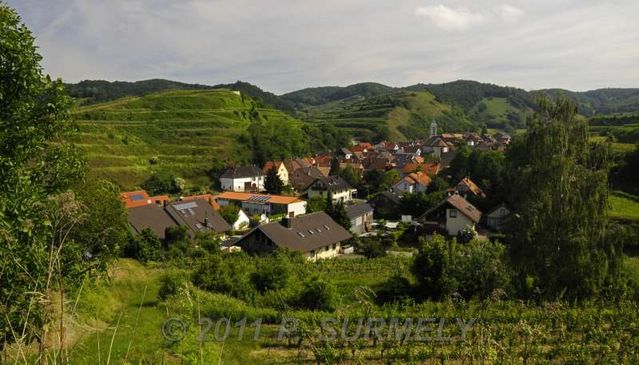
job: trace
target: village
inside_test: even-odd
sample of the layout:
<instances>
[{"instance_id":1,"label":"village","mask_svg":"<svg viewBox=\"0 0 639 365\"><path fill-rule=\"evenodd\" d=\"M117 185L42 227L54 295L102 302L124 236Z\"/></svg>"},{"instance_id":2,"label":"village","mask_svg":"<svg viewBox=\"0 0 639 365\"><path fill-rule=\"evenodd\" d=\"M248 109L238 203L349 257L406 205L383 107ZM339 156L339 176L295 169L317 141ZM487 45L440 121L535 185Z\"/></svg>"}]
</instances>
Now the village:
<instances>
[{"instance_id":1,"label":"village","mask_svg":"<svg viewBox=\"0 0 639 365\"><path fill-rule=\"evenodd\" d=\"M460 239L465 237L489 239L491 235L500 233L512 211L501 202L482 212L470 202L486 198L486 194L478 184L467 177L452 182L438 203L418 214L404 210L401 201L406 195L425 193L435 185L433 181L446 172L460 148L469 148L473 150L505 152L512 138L501 131L493 135L473 133L438 133L438 125L434 120L430 126L429 139L404 142L356 142L337 151L321 153L314 156L267 162L262 166L249 165L228 167L219 177L220 193L172 197L167 195L153 196L142 190L121 193L121 199L128 211L131 230L139 234L148 229L163 241L169 228L182 227L191 238L200 233L212 232L222 239L222 249L230 252L243 250L252 253L267 253L279 248L300 252L309 260L314 260L354 254L353 238L378 237L388 235L401 228L426 236L436 233ZM345 171L359 180L375 174L385 174L392 177L389 186L378 192L362 191L351 185L343 175ZM275 178L282 188L280 194L268 193L268 180ZM224 219L220 212L232 206L237 211L231 218ZM347 217L336 223L335 214L327 214L328 210L341 212Z\"/></svg>"}]
</instances>

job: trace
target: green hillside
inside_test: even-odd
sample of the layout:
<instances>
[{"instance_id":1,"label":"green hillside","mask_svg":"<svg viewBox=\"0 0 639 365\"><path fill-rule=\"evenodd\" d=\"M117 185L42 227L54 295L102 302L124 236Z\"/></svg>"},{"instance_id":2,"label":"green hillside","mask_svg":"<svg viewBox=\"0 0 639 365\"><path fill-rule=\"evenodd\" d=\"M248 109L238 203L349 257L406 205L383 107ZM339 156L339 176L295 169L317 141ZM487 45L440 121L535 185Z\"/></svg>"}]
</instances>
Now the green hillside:
<instances>
[{"instance_id":1,"label":"green hillside","mask_svg":"<svg viewBox=\"0 0 639 365\"><path fill-rule=\"evenodd\" d=\"M338 128L349 131L355 136L363 139L376 141L383 140L403 140L428 136L428 128L433 119L437 121L442 131L464 131L478 129L476 125L459 109L438 102L432 94L425 92L396 91L391 93L371 97L355 96L315 106L308 106L299 112L301 118L313 123L331 124Z\"/></svg>"},{"instance_id":2,"label":"green hillside","mask_svg":"<svg viewBox=\"0 0 639 365\"><path fill-rule=\"evenodd\" d=\"M301 122L275 109L261 108L250 98L228 90L208 90L172 91L146 95L142 97L129 97L105 103L76 108L74 115L80 128L73 141L87 156L91 174L115 181L125 188L132 188L139 185L155 171L166 170L186 179L196 186L208 186L207 171L215 166L255 160L256 151L267 154L305 153L308 146L303 145L305 141ZM284 137L278 145L278 150L263 150L264 139L272 140L283 134L288 138L297 133L299 137L288 142Z\"/></svg>"}]
</instances>

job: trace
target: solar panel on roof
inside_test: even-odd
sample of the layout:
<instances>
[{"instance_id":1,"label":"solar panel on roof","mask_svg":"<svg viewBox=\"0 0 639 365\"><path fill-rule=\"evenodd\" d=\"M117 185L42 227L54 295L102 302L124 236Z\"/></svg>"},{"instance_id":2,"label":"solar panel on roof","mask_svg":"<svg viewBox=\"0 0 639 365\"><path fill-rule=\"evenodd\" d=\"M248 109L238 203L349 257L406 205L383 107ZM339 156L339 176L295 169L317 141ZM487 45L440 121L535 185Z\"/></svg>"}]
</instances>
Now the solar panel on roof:
<instances>
[{"instance_id":1,"label":"solar panel on roof","mask_svg":"<svg viewBox=\"0 0 639 365\"><path fill-rule=\"evenodd\" d=\"M138 201L143 200L145 199L144 195L140 194L133 194L135 195L131 195L130 199L133 201Z\"/></svg>"},{"instance_id":2,"label":"solar panel on roof","mask_svg":"<svg viewBox=\"0 0 639 365\"><path fill-rule=\"evenodd\" d=\"M197 204L194 202L190 202L186 203L178 204L174 205L174 208L179 211L183 210L192 209L197 207Z\"/></svg>"}]
</instances>

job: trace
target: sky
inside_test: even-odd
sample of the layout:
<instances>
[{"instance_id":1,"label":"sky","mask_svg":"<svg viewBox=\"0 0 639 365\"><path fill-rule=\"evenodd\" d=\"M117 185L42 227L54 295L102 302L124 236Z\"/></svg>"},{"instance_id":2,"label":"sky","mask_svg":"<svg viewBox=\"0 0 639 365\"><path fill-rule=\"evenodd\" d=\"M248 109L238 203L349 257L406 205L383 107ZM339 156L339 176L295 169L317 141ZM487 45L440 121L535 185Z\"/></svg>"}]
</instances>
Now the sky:
<instances>
[{"instance_id":1,"label":"sky","mask_svg":"<svg viewBox=\"0 0 639 365\"><path fill-rule=\"evenodd\" d=\"M395 86L405 86L420 83L440 83L463 79L531 89L558 87L579 91L607 87L639 87L639 0L604 1L594 0L472 0L64 0L4 0L16 9L36 37L46 72L69 82L91 79L132 81L157 78L212 85L243 80L279 94L307 87L350 84L369 81Z\"/></svg>"}]
</instances>

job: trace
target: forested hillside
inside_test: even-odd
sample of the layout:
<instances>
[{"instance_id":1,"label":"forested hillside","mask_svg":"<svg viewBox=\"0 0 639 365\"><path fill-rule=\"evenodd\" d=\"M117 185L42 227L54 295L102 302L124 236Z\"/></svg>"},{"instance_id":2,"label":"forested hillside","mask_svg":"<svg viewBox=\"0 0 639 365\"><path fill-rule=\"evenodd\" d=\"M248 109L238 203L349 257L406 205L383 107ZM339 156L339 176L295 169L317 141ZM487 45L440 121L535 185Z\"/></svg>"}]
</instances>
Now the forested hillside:
<instances>
[{"instance_id":1,"label":"forested hillside","mask_svg":"<svg viewBox=\"0 0 639 365\"><path fill-rule=\"evenodd\" d=\"M479 126L466 116L462 110L456 107L438 102L432 94L425 92L394 91L376 96L368 97L357 95L314 106L308 106L299 110L297 115L301 118L312 123L333 125L338 128L345 130L362 139L375 141L388 140L403 140L428 137L428 127L433 120L437 120L442 131L465 131L478 130Z\"/></svg>"},{"instance_id":2,"label":"forested hillside","mask_svg":"<svg viewBox=\"0 0 639 365\"><path fill-rule=\"evenodd\" d=\"M128 189L139 185L154 172L169 171L197 186L208 186L207 171L235 163L261 163L266 159L296 156L312 153L312 149L330 149L347 142L348 138L329 128L320 130L308 125L278 110L259 106L253 99L240 93L222 89L209 90L173 91L150 94L143 97L128 97L105 103L77 108L73 113L80 131L71 140L85 152L93 175L110 179Z\"/></svg>"}]
</instances>

